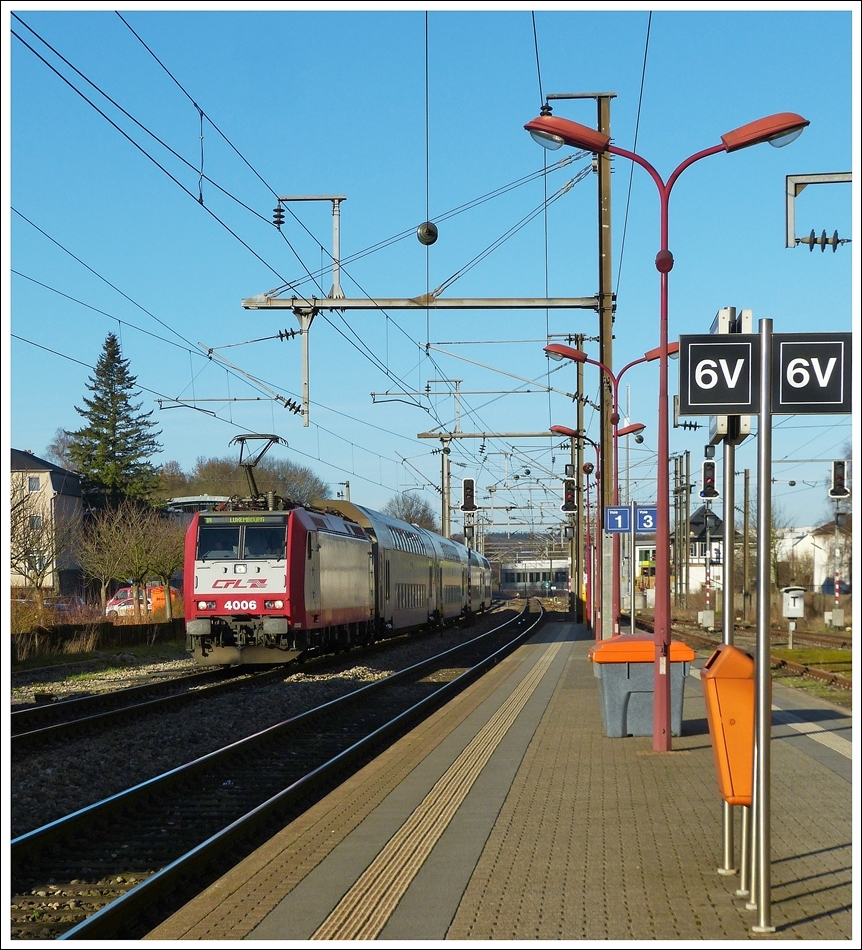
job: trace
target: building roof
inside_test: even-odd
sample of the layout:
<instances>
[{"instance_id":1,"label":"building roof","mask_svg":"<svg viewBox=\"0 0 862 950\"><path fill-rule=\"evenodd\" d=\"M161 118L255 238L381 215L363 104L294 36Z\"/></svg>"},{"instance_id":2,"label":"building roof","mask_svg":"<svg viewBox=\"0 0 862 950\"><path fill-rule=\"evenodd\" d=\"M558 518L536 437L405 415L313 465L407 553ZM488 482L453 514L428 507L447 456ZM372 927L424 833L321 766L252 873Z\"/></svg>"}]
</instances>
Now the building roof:
<instances>
[{"instance_id":1,"label":"building roof","mask_svg":"<svg viewBox=\"0 0 862 950\"><path fill-rule=\"evenodd\" d=\"M50 476L52 488L55 493L77 497L81 497L81 479L79 474L63 468L37 456L32 451L13 449L11 450L11 459L10 472L45 472Z\"/></svg>"}]
</instances>

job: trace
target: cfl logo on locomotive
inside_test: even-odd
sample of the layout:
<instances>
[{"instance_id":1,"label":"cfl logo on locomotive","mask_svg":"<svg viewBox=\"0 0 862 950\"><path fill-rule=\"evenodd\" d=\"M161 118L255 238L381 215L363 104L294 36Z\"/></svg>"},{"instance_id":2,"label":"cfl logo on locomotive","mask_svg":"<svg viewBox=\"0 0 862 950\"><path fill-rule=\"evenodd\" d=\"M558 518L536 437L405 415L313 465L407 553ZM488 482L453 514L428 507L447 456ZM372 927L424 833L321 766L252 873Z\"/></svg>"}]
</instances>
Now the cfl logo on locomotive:
<instances>
[{"instance_id":1,"label":"cfl logo on locomotive","mask_svg":"<svg viewBox=\"0 0 862 950\"><path fill-rule=\"evenodd\" d=\"M250 579L247 581L240 579L219 579L214 581L212 585L213 589L261 589L266 587L267 581L266 577L258 579Z\"/></svg>"}]
</instances>

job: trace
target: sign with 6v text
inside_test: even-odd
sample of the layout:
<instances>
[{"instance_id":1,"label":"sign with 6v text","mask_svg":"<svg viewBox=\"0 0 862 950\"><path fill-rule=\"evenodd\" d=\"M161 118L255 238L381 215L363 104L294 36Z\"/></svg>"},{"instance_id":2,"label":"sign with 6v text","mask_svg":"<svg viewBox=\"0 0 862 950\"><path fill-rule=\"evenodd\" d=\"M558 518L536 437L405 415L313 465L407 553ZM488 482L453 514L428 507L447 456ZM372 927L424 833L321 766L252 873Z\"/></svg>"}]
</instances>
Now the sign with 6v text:
<instances>
[{"instance_id":1,"label":"sign with 6v text","mask_svg":"<svg viewBox=\"0 0 862 950\"><path fill-rule=\"evenodd\" d=\"M686 415L755 414L759 413L761 336L753 334L723 334L719 335L686 335L680 337L679 412ZM818 414L847 413L851 412L851 333L777 333L772 335L771 410L773 414L814 413Z\"/></svg>"},{"instance_id":2,"label":"sign with 6v text","mask_svg":"<svg viewBox=\"0 0 862 950\"><path fill-rule=\"evenodd\" d=\"M707 334L680 337L680 414L690 415L751 414L758 411L760 384L760 336L752 334Z\"/></svg>"},{"instance_id":3,"label":"sign with 6v text","mask_svg":"<svg viewBox=\"0 0 862 950\"><path fill-rule=\"evenodd\" d=\"M773 351L772 412L776 414L801 413L851 413L851 333L787 333L773 335Z\"/></svg>"}]
</instances>

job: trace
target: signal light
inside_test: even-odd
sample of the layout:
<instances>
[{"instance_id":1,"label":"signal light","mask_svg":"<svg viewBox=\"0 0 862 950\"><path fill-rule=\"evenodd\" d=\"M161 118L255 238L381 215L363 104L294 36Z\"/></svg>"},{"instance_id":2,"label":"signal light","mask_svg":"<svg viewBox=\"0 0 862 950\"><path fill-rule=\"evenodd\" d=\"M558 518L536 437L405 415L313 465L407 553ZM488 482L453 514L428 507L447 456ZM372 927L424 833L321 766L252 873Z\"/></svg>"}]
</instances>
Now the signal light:
<instances>
[{"instance_id":1,"label":"signal light","mask_svg":"<svg viewBox=\"0 0 862 950\"><path fill-rule=\"evenodd\" d=\"M284 209L280 204L275 208L273 210L273 224L280 230L284 222Z\"/></svg>"},{"instance_id":2,"label":"signal light","mask_svg":"<svg viewBox=\"0 0 862 950\"><path fill-rule=\"evenodd\" d=\"M715 467L715 462L710 460L705 460L702 464L702 488L700 494L702 498L710 499L718 497L719 493L716 486Z\"/></svg>"},{"instance_id":3,"label":"signal light","mask_svg":"<svg viewBox=\"0 0 862 950\"><path fill-rule=\"evenodd\" d=\"M565 479L564 484L564 500L560 510L570 512L577 511L577 484L575 479Z\"/></svg>"},{"instance_id":4,"label":"signal light","mask_svg":"<svg viewBox=\"0 0 862 950\"><path fill-rule=\"evenodd\" d=\"M472 478L464 478L462 482L462 503L460 507L462 511L474 511L478 508L475 502L475 480Z\"/></svg>"},{"instance_id":5,"label":"signal light","mask_svg":"<svg viewBox=\"0 0 862 950\"><path fill-rule=\"evenodd\" d=\"M837 460L832 462L832 471L830 488L828 493L829 497L836 498L842 498L849 496L849 491L846 486L845 480L846 464L845 460Z\"/></svg>"}]
</instances>

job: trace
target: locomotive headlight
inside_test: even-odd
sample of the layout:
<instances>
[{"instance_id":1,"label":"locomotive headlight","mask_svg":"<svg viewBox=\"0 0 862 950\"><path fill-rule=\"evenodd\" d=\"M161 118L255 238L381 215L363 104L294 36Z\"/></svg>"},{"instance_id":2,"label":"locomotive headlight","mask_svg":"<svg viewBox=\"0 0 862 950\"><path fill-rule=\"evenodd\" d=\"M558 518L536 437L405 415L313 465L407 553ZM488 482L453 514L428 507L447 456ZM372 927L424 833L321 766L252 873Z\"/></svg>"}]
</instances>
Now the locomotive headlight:
<instances>
[{"instance_id":1,"label":"locomotive headlight","mask_svg":"<svg viewBox=\"0 0 862 950\"><path fill-rule=\"evenodd\" d=\"M285 603L280 599L275 600L264 600L264 609L283 609Z\"/></svg>"},{"instance_id":2,"label":"locomotive headlight","mask_svg":"<svg viewBox=\"0 0 862 950\"><path fill-rule=\"evenodd\" d=\"M234 572L238 574L245 574L247 571L247 564L234 564Z\"/></svg>"},{"instance_id":3,"label":"locomotive headlight","mask_svg":"<svg viewBox=\"0 0 862 950\"><path fill-rule=\"evenodd\" d=\"M215 601L199 601L197 604L197 609L202 611L205 610L214 610L216 606Z\"/></svg>"}]
</instances>

